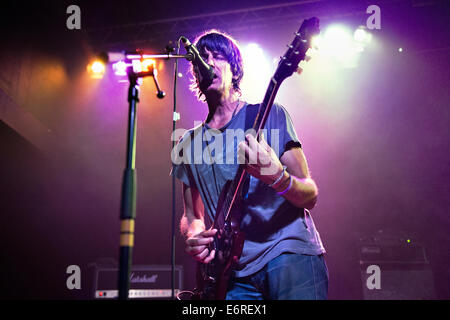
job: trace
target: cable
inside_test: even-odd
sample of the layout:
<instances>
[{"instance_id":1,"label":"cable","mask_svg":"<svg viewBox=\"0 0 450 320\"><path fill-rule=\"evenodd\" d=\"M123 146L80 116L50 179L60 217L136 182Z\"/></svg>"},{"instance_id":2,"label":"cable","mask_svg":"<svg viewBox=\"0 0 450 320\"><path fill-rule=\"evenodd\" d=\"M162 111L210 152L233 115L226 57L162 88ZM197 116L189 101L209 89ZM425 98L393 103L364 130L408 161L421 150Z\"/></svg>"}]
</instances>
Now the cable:
<instances>
[{"instance_id":1,"label":"cable","mask_svg":"<svg viewBox=\"0 0 450 320\"><path fill-rule=\"evenodd\" d=\"M175 176L172 171L172 216L171 253L171 299L175 301L175 239L175 230L176 208L176 185ZM172 142L172 146L171 150L174 150L176 141L175 140L176 121L179 119L176 115L176 91L177 87L178 67L178 59L175 59L174 84L174 97L173 116L172 135L173 133ZM180 48L180 37L177 42L177 55L179 54Z\"/></svg>"}]
</instances>

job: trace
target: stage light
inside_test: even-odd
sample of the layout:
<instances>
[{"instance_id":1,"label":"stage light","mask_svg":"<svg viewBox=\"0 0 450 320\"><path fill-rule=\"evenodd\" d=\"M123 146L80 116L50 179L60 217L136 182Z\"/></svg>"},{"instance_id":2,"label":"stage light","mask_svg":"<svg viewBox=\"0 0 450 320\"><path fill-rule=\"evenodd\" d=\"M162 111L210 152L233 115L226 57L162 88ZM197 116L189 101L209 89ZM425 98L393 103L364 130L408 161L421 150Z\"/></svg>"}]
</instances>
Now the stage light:
<instances>
[{"instance_id":1,"label":"stage light","mask_svg":"<svg viewBox=\"0 0 450 320\"><path fill-rule=\"evenodd\" d=\"M99 79L103 78L105 71L105 65L103 61L99 60L94 60L91 64L89 64L87 68L89 75L90 73L91 78L98 79Z\"/></svg>"},{"instance_id":2,"label":"stage light","mask_svg":"<svg viewBox=\"0 0 450 320\"><path fill-rule=\"evenodd\" d=\"M360 27L354 31L354 40L361 43L366 43L366 44L370 42L372 37L372 34L366 31L364 27Z\"/></svg>"},{"instance_id":3,"label":"stage light","mask_svg":"<svg viewBox=\"0 0 450 320\"><path fill-rule=\"evenodd\" d=\"M264 91L269 81L269 75L272 74L275 67L270 61L273 60L267 56L262 48L257 43L249 43L249 44L241 46L241 50L244 64L244 76L242 80L241 87L246 99L250 101L258 101L264 93Z\"/></svg>"},{"instance_id":4,"label":"stage light","mask_svg":"<svg viewBox=\"0 0 450 320\"><path fill-rule=\"evenodd\" d=\"M132 64L133 70L135 73L143 72L147 72L151 70L150 66L153 66L154 69L156 64L155 60L151 59L138 60L136 59L137 60L132 60Z\"/></svg>"},{"instance_id":5,"label":"stage light","mask_svg":"<svg viewBox=\"0 0 450 320\"><path fill-rule=\"evenodd\" d=\"M95 61L92 65L92 71L97 74L99 74L104 73L105 69L105 67L103 63L98 61Z\"/></svg>"},{"instance_id":6,"label":"stage light","mask_svg":"<svg viewBox=\"0 0 450 320\"><path fill-rule=\"evenodd\" d=\"M127 74L127 70L128 66L133 68L133 72L137 73L146 72L150 71L153 67L156 72L156 61L153 59L134 59L130 61L132 62L126 62L122 60L118 61L112 65L112 69L113 69L116 76L126 76Z\"/></svg>"},{"instance_id":7,"label":"stage light","mask_svg":"<svg viewBox=\"0 0 450 320\"><path fill-rule=\"evenodd\" d=\"M339 25L332 25L326 29L322 35L317 36L312 39L312 46L317 48L320 52L329 56L339 57L340 56L346 56L351 49L353 40L352 39L349 29L343 26Z\"/></svg>"},{"instance_id":8,"label":"stage light","mask_svg":"<svg viewBox=\"0 0 450 320\"><path fill-rule=\"evenodd\" d=\"M311 42L311 47L315 49L318 49L322 47L323 43L323 37L319 35L317 36L312 37Z\"/></svg>"},{"instance_id":9,"label":"stage light","mask_svg":"<svg viewBox=\"0 0 450 320\"><path fill-rule=\"evenodd\" d=\"M332 26L328 28L325 32L324 36L324 40L330 48L335 49L347 51L352 41L349 30L346 26L337 25L336 26Z\"/></svg>"},{"instance_id":10,"label":"stage light","mask_svg":"<svg viewBox=\"0 0 450 320\"><path fill-rule=\"evenodd\" d=\"M115 75L120 76L126 76L127 74L127 64L123 61L122 60L113 64L112 67L114 71Z\"/></svg>"},{"instance_id":11,"label":"stage light","mask_svg":"<svg viewBox=\"0 0 450 320\"><path fill-rule=\"evenodd\" d=\"M403 48L401 46L399 49L398 47L398 52L401 52L399 53L403 52Z\"/></svg>"},{"instance_id":12,"label":"stage light","mask_svg":"<svg viewBox=\"0 0 450 320\"><path fill-rule=\"evenodd\" d=\"M339 25L335 25L327 28L324 34L323 43L323 47L329 55L342 65L346 66L350 66L353 64L354 56L353 39L350 31L347 27Z\"/></svg>"},{"instance_id":13,"label":"stage light","mask_svg":"<svg viewBox=\"0 0 450 320\"><path fill-rule=\"evenodd\" d=\"M263 51L261 47L257 44L255 43L251 43L244 47L244 51L249 55L251 54L255 54L257 57L261 57L263 55Z\"/></svg>"},{"instance_id":14,"label":"stage light","mask_svg":"<svg viewBox=\"0 0 450 320\"><path fill-rule=\"evenodd\" d=\"M154 66L151 68L155 68L156 70L156 61L152 59L144 59L142 62L142 70L143 72L147 72L151 70L150 66Z\"/></svg>"},{"instance_id":15,"label":"stage light","mask_svg":"<svg viewBox=\"0 0 450 320\"><path fill-rule=\"evenodd\" d=\"M105 53L101 53L97 55L96 56L87 67L87 70L91 78L97 79L101 79L104 75L106 70L106 65L108 62L108 55Z\"/></svg>"},{"instance_id":16,"label":"stage light","mask_svg":"<svg viewBox=\"0 0 450 320\"><path fill-rule=\"evenodd\" d=\"M360 27L354 31L344 25L338 24L327 27L322 34L312 39L312 45L316 52L314 56L331 65L338 67L352 68L357 66L357 64L359 57L371 40L371 34L364 29L364 27Z\"/></svg>"}]
</instances>

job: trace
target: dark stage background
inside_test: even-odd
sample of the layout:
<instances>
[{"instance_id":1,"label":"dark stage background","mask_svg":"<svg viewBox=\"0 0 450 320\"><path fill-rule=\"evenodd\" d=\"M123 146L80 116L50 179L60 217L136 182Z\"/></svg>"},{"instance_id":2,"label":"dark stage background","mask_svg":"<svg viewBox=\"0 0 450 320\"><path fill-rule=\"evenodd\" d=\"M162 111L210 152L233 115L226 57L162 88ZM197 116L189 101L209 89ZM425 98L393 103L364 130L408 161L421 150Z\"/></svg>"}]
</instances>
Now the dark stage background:
<instances>
[{"instance_id":1,"label":"dark stage background","mask_svg":"<svg viewBox=\"0 0 450 320\"><path fill-rule=\"evenodd\" d=\"M101 51L140 48L156 53L162 52L167 42L181 35L191 37L207 28L217 27L230 33L241 42L258 42L272 57L281 56L303 18L317 14L323 27L339 21L354 27L365 23L367 5L376 4L381 7L382 29L372 31L376 45L364 51L355 68L306 70L302 76L286 80L277 98L290 112L306 154L312 175L319 187L319 201L312 214L327 251L327 262L330 273L329 299L363 299L358 249L360 235L387 234L408 238L425 248L432 271L436 298L450 299L449 200L449 134L450 78L449 7L444 1L316 1L298 6L298 17L277 18L281 13L273 9L271 15L263 16L264 10L252 14L252 8L273 5L278 2L242 0L238 2L198 1L128 1L124 2L102 1L2 1L0 68L0 161L1 227L0 297L16 299L90 299L92 281L91 264L99 261L118 260L120 192L125 158L127 115L127 84L118 84L113 75L107 73L102 80L89 79L85 67L94 55ZM173 101L173 61L158 62L160 83L168 95L162 100L156 99L151 79L144 80L138 112L137 152L138 194L134 265L170 265L171 217L170 139ZM178 110L182 117L177 127L188 128L205 117L206 109L189 91L188 63L180 60L180 70L184 75L178 82ZM193 287L194 264L184 252L183 240L177 229L176 264L184 267L184 288ZM68 30L66 8L73 3L81 7L81 30ZM82 277L81 290L67 290L68 265L80 265ZM181 192L177 184L177 225L182 213ZM263 93L270 76L269 72L261 89Z\"/></svg>"}]
</instances>

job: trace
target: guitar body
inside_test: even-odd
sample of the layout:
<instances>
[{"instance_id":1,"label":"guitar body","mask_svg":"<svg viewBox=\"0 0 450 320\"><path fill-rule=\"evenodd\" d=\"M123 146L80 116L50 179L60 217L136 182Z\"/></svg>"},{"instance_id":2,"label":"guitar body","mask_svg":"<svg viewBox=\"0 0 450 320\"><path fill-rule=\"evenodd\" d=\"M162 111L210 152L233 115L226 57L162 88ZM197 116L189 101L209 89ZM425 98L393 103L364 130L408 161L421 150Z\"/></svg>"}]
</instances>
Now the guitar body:
<instances>
[{"instance_id":1,"label":"guitar body","mask_svg":"<svg viewBox=\"0 0 450 320\"><path fill-rule=\"evenodd\" d=\"M221 300L225 299L231 274L241 255L245 238L245 234L239 228L242 215L242 197L234 202L229 215L229 219L224 219L227 215L228 208L226 200L232 186L232 181L228 181L224 187L219 198L215 221L212 227L218 230L213 243L209 246L209 250L216 250L215 258L209 264L197 263L197 288L195 289L193 299L210 300Z\"/></svg>"},{"instance_id":2,"label":"guitar body","mask_svg":"<svg viewBox=\"0 0 450 320\"><path fill-rule=\"evenodd\" d=\"M231 275L241 255L244 244L245 234L239 229L243 216L242 203L242 191L249 177L245 170L244 165L240 164L234 180L227 181L219 198L217 209L212 227L218 230L213 241L209 247L210 252L215 249L215 258L208 264L199 263L197 267L197 287L190 299L213 300L225 299ZM263 101L260 105L252 128L256 133L256 139L266 122L277 92L283 80L293 74L297 70L299 62L304 60L306 52L311 46L311 38L319 33L319 20L315 17L304 20L300 28L285 54L281 59L277 69L270 82Z\"/></svg>"}]
</instances>

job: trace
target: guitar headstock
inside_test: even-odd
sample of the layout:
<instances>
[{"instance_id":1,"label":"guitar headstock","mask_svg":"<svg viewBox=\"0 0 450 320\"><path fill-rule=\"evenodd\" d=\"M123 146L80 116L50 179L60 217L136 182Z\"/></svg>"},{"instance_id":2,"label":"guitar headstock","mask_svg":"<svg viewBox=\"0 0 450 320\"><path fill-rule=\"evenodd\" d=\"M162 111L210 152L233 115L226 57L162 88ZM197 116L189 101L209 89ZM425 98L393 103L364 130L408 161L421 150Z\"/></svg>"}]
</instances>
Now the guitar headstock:
<instances>
[{"instance_id":1,"label":"guitar headstock","mask_svg":"<svg viewBox=\"0 0 450 320\"><path fill-rule=\"evenodd\" d=\"M299 30L295 33L295 37L292 42L288 47L288 49L280 61L277 69L275 73L274 77L278 82L282 81L293 74L297 69L300 62L305 59L306 53L311 46L312 37L317 35L320 33L319 24L319 19L313 16L312 18L304 20Z\"/></svg>"}]
</instances>

